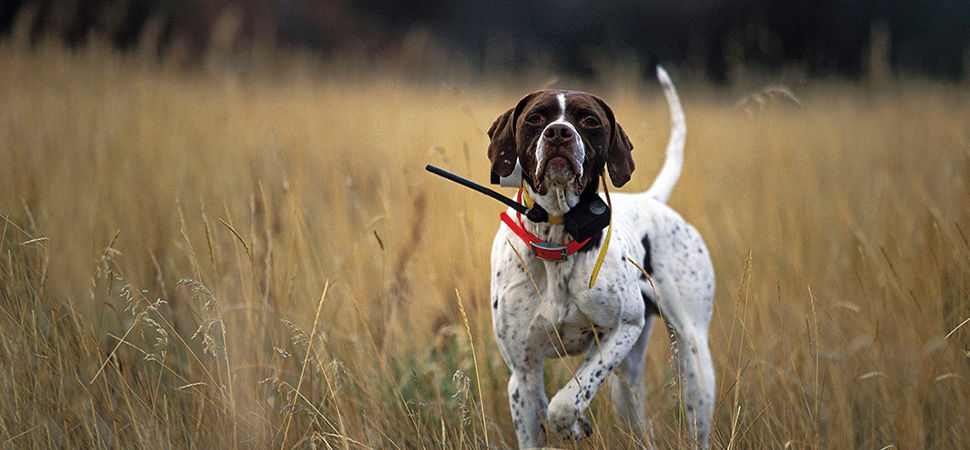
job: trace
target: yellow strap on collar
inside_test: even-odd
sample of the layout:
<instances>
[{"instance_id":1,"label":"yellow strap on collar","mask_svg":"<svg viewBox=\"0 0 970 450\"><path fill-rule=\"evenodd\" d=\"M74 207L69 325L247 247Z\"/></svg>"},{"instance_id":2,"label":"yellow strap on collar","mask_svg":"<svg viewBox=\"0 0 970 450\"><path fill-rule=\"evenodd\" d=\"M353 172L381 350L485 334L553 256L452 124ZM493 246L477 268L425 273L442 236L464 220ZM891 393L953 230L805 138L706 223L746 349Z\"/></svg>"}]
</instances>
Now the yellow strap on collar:
<instances>
[{"instance_id":1,"label":"yellow strap on collar","mask_svg":"<svg viewBox=\"0 0 970 450\"><path fill-rule=\"evenodd\" d=\"M605 257L610 241L612 226L612 207L606 181L605 176L601 175L602 182L607 203L609 207L610 215L610 224L605 239L593 268L589 284L589 288L592 289L594 285L600 269Z\"/></svg>"},{"instance_id":2,"label":"yellow strap on collar","mask_svg":"<svg viewBox=\"0 0 970 450\"><path fill-rule=\"evenodd\" d=\"M610 213L610 224L605 239L593 268L588 288L592 289L594 285L603 262L610 242L612 227L612 207L605 176L601 176L603 187ZM529 194L524 182L523 181L522 196L523 200L528 208L532 208L534 203ZM549 214L548 217L548 222L552 224L560 225L564 223L564 217Z\"/></svg>"},{"instance_id":3,"label":"yellow strap on collar","mask_svg":"<svg viewBox=\"0 0 970 450\"><path fill-rule=\"evenodd\" d=\"M524 181L523 180L522 195L523 200L526 206L531 209L535 203L533 199L531 199ZM548 214L548 223L558 225L562 225L564 222L564 216L559 216Z\"/></svg>"}]
</instances>

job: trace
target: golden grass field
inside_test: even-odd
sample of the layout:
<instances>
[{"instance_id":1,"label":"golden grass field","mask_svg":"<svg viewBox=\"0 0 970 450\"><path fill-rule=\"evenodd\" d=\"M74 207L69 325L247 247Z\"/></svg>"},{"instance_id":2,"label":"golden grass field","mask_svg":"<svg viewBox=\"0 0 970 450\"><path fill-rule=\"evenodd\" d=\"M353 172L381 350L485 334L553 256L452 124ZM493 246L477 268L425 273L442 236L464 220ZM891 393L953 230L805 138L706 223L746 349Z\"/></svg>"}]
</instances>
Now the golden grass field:
<instances>
[{"instance_id":1,"label":"golden grass field","mask_svg":"<svg viewBox=\"0 0 970 450\"><path fill-rule=\"evenodd\" d=\"M183 448L470 448L515 446L504 388L509 374L495 346L488 304L488 253L501 205L424 172L426 162L487 182L486 130L494 118L537 84L508 81L448 85L342 72L299 57L281 58L265 73L189 70L93 45L77 51L0 42L0 441L4 448L66 447ZM964 86L899 80L878 86L816 81L794 88L801 105L771 94L743 102L745 92L711 90L698 81L678 83L688 123L685 170L670 203L702 232L713 256L719 283L710 340L718 377L715 448L967 448L970 441L970 323L970 224L970 91ZM638 170L623 191L645 190L660 167L670 124L658 84L620 78L593 86L553 82L552 86L595 90L608 100L634 143ZM656 442L663 449L689 445L663 326L655 327L646 367L645 398ZM597 430L581 444L552 442L564 448L623 448L633 445L601 394L588 412ZM547 362L547 390L564 384L577 359Z\"/></svg>"}]
</instances>

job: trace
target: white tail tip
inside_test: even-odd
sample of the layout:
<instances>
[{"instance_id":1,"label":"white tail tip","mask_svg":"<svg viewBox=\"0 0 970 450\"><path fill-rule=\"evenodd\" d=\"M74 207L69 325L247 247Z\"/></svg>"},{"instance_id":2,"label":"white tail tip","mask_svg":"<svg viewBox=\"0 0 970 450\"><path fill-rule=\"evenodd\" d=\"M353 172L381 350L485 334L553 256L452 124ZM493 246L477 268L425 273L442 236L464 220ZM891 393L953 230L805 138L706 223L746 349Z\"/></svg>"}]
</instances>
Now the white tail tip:
<instances>
[{"instance_id":1,"label":"white tail tip","mask_svg":"<svg viewBox=\"0 0 970 450\"><path fill-rule=\"evenodd\" d=\"M653 185L648 189L647 194L662 202L667 201L680 175L683 163L683 157L686 133L686 122L679 98L675 88L668 74L659 64L656 70L658 79L662 86L668 105L671 118L671 133L665 154L665 161Z\"/></svg>"}]
</instances>

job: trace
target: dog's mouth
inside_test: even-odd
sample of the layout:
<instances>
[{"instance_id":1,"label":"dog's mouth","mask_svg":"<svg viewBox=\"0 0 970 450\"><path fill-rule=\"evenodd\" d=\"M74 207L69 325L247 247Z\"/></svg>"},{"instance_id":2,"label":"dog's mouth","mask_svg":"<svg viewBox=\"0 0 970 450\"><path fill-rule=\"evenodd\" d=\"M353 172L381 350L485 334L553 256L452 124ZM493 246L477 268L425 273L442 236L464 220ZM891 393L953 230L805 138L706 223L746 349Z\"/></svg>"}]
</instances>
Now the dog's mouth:
<instances>
[{"instance_id":1,"label":"dog's mouth","mask_svg":"<svg viewBox=\"0 0 970 450\"><path fill-rule=\"evenodd\" d=\"M537 192L541 195L545 195L548 191L549 187L556 186L564 189L569 188L573 189L575 194L580 194L583 190L585 186L585 182L582 176L583 170L580 164L572 158L568 158L559 154L550 158L542 165L537 170L535 179L536 183L535 187Z\"/></svg>"}]
</instances>

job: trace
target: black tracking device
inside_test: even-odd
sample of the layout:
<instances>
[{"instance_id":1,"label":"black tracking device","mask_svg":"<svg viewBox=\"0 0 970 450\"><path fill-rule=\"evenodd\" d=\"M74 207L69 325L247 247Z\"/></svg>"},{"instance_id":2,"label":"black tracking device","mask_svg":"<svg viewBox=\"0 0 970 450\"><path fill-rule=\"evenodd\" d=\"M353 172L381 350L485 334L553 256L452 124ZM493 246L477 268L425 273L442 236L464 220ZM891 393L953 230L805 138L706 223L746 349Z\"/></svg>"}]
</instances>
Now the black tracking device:
<instances>
[{"instance_id":1,"label":"black tracking device","mask_svg":"<svg viewBox=\"0 0 970 450\"><path fill-rule=\"evenodd\" d=\"M568 211L564 216L564 225L568 233L577 241L581 242L591 237L610 224L610 208L602 198L594 193L584 197L580 202Z\"/></svg>"}]
</instances>

